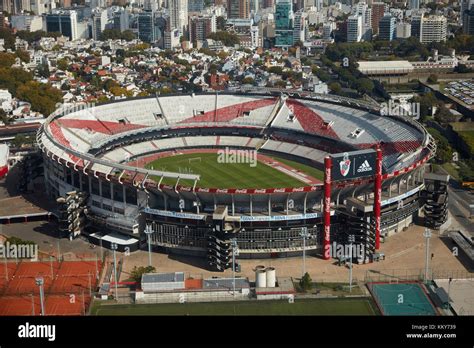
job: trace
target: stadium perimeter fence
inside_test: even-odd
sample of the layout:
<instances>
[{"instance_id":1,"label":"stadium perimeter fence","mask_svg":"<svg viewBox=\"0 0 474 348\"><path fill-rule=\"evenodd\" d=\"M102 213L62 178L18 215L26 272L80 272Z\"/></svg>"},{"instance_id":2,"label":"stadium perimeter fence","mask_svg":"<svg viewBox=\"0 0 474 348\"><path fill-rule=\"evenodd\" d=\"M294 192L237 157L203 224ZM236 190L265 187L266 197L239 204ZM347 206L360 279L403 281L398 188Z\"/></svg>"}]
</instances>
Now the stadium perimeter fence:
<instances>
[{"instance_id":1,"label":"stadium perimeter fence","mask_svg":"<svg viewBox=\"0 0 474 348\"><path fill-rule=\"evenodd\" d=\"M439 279L474 279L474 273L464 270L429 269L427 274L429 278L425 279L425 269L390 269L388 270L379 270L381 271L370 270L366 271L364 282L367 283L392 283L415 282L427 282Z\"/></svg>"}]
</instances>

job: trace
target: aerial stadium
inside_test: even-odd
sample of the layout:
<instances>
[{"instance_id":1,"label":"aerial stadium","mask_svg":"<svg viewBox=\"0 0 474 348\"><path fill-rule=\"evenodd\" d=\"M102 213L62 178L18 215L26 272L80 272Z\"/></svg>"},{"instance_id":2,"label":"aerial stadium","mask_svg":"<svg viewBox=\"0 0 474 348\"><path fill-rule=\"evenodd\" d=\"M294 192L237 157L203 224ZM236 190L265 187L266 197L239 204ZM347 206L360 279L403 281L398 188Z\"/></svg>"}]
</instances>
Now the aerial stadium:
<instances>
[{"instance_id":1,"label":"aerial stadium","mask_svg":"<svg viewBox=\"0 0 474 348\"><path fill-rule=\"evenodd\" d=\"M250 89L232 93L206 93L183 95L166 95L137 99L129 99L78 109L59 109L47 118L36 137L43 153L47 195L60 203L59 218L70 239L84 234L93 242L108 246L116 243L121 251L150 247L156 251L206 257L212 269L223 270L229 267L231 253L238 246L238 258L265 258L301 255L302 251L328 259L332 256L327 251L333 243L352 243L364 245L364 254L357 262L370 262L381 241L411 225L422 208L425 164L436 152L435 142L421 124L406 116L384 116L379 106L370 102L314 93L265 89Z\"/></svg>"}]
</instances>

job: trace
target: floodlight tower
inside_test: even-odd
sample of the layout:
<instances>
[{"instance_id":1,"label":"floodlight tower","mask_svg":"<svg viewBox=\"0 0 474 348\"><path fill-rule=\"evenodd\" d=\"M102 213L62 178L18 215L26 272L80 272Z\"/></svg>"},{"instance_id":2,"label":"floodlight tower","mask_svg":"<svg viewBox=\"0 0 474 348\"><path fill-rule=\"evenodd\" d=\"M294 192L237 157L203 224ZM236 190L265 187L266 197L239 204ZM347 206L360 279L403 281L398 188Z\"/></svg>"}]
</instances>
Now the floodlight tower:
<instances>
[{"instance_id":1,"label":"floodlight tower","mask_svg":"<svg viewBox=\"0 0 474 348\"><path fill-rule=\"evenodd\" d=\"M115 298L117 302L118 300L118 286L117 271L116 252L117 248L118 250L118 245L115 243L111 243L111 249L113 250L114 266L114 271L115 289Z\"/></svg>"},{"instance_id":2,"label":"floodlight tower","mask_svg":"<svg viewBox=\"0 0 474 348\"><path fill-rule=\"evenodd\" d=\"M144 233L145 231L145 233L147 237L148 248L148 252L149 266L152 266L151 248L151 234L154 232L149 224L147 224Z\"/></svg>"},{"instance_id":3,"label":"floodlight tower","mask_svg":"<svg viewBox=\"0 0 474 348\"><path fill-rule=\"evenodd\" d=\"M428 281L429 273L429 241L432 235L430 230L427 227L423 235L425 238L426 242L426 246L425 253L426 251L425 260L425 272L424 279L426 283Z\"/></svg>"},{"instance_id":4,"label":"floodlight tower","mask_svg":"<svg viewBox=\"0 0 474 348\"><path fill-rule=\"evenodd\" d=\"M310 235L308 232L308 228L306 227L302 227L300 234L303 240L303 269L302 276L304 276L306 272L305 264L306 244L306 239L310 237Z\"/></svg>"},{"instance_id":5,"label":"floodlight tower","mask_svg":"<svg viewBox=\"0 0 474 348\"><path fill-rule=\"evenodd\" d=\"M41 316L43 316L45 315L44 298L44 279L41 277L36 277L35 280L36 285L39 286L40 297L41 311Z\"/></svg>"},{"instance_id":6,"label":"floodlight tower","mask_svg":"<svg viewBox=\"0 0 474 348\"><path fill-rule=\"evenodd\" d=\"M351 292L352 286L352 282L353 274L352 276L353 266L353 262L352 260L353 256L352 247L353 249L353 244L355 240L355 236L351 234L348 237L350 247L349 264L349 291Z\"/></svg>"},{"instance_id":7,"label":"floodlight tower","mask_svg":"<svg viewBox=\"0 0 474 348\"><path fill-rule=\"evenodd\" d=\"M232 254L232 263L233 281L233 295L235 298L235 291L236 287L235 280L235 258L238 254L238 247L237 240L238 239L234 238L231 240Z\"/></svg>"}]
</instances>

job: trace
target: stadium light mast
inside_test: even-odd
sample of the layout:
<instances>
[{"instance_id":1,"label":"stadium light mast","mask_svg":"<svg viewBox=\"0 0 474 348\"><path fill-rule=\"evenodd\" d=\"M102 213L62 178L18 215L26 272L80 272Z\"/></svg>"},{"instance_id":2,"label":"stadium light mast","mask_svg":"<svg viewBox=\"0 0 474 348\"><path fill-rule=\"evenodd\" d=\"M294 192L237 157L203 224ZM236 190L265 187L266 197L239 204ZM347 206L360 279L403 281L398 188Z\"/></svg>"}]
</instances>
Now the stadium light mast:
<instances>
[{"instance_id":1,"label":"stadium light mast","mask_svg":"<svg viewBox=\"0 0 474 348\"><path fill-rule=\"evenodd\" d=\"M425 238L426 242L426 246L425 253L426 251L425 260L425 272L424 279L426 283L428 281L429 271L429 241L432 235L430 230L427 227L423 235Z\"/></svg>"},{"instance_id":2,"label":"stadium light mast","mask_svg":"<svg viewBox=\"0 0 474 348\"><path fill-rule=\"evenodd\" d=\"M238 249L237 240L238 239L235 238L231 239L232 255L232 263L233 281L233 295L235 298L235 291L236 287L235 280L235 256L239 255L238 254Z\"/></svg>"},{"instance_id":3,"label":"stadium light mast","mask_svg":"<svg viewBox=\"0 0 474 348\"><path fill-rule=\"evenodd\" d=\"M36 285L39 286L40 297L41 311L41 316L43 316L45 315L44 298L44 279L41 277L36 277L35 280Z\"/></svg>"},{"instance_id":4,"label":"stadium light mast","mask_svg":"<svg viewBox=\"0 0 474 348\"><path fill-rule=\"evenodd\" d=\"M352 250L353 244L355 240L355 236L351 234L348 237L350 249L349 262L349 292L351 292L352 287L353 273L352 275L353 268L353 264L352 260L353 256Z\"/></svg>"},{"instance_id":5,"label":"stadium light mast","mask_svg":"<svg viewBox=\"0 0 474 348\"><path fill-rule=\"evenodd\" d=\"M148 252L149 266L152 266L151 246L151 234L154 232L149 224L147 224L144 233L145 231L145 233L147 237L148 248Z\"/></svg>"},{"instance_id":6,"label":"stadium light mast","mask_svg":"<svg viewBox=\"0 0 474 348\"><path fill-rule=\"evenodd\" d=\"M117 303L118 301L118 285L117 272L116 253L117 248L118 250L118 245L115 243L111 243L111 249L113 250L114 266L114 271L115 289L115 296Z\"/></svg>"},{"instance_id":7,"label":"stadium light mast","mask_svg":"<svg viewBox=\"0 0 474 348\"><path fill-rule=\"evenodd\" d=\"M305 227L302 227L300 234L303 240L303 267L302 276L304 276L306 272L305 262L306 252L306 238L307 238L311 235L308 233L308 229L305 225Z\"/></svg>"}]
</instances>

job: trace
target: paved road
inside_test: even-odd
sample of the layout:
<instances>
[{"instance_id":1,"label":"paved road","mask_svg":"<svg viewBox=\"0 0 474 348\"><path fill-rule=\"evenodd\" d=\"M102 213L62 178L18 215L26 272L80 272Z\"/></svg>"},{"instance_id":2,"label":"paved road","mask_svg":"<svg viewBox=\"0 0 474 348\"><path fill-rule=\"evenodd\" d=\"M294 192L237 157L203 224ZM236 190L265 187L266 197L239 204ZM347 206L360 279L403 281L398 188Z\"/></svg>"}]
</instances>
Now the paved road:
<instances>
[{"instance_id":1,"label":"paved road","mask_svg":"<svg viewBox=\"0 0 474 348\"><path fill-rule=\"evenodd\" d=\"M60 253L61 255L65 253L86 254L93 254L98 253L100 256L100 248L90 248L90 243L78 239L71 241L69 239L65 238L58 239L57 225L54 221L49 222L45 221L32 221L27 223L16 223L1 225L0 223L0 234L7 236L14 236L26 240L30 240L38 244L40 252L56 255Z\"/></svg>"},{"instance_id":2,"label":"paved road","mask_svg":"<svg viewBox=\"0 0 474 348\"><path fill-rule=\"evenodd\" d=\"M474 203L474 194L470 193L470 191L458 187L458 184L451 179L448 188L449 199L448 204L448 208L451 214L452 219L454 220L450 228L461 228L470 233L474 238L474 220L470 219L469 205ZM438 167L447 174L449 174L442 167Z\"/></svg>"},{"instance_id":3,"label":"paved road","mask_svg":"<svg viewBox=\"0 0 474 348\"><path fill-rule=\"evenodd\" d=\"M450 187L448 190L449 194L449 198L448 207L451 215L456 221L464 230L469 232L474 237L474 222L469 217L469 211L466 207L470 204L473 204L473 202L469 203L466 199L465 195L468 193L464 191L460 195L459 189L455 189Z\"/></svg>"}]
</instances>

